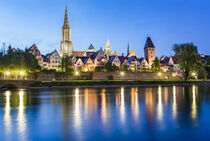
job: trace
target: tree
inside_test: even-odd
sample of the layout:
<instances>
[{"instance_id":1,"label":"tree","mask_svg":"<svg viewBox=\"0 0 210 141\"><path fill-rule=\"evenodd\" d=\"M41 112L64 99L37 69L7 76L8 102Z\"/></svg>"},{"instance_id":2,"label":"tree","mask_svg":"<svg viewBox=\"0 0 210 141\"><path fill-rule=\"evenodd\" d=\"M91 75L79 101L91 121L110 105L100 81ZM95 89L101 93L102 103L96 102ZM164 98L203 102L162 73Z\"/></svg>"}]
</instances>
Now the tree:
<instances>
[{"instance_id":1,"label":"tree","mask_svg":"<svg viewBox=\"0 0 210 141\"><path fill-rule=\"evenodd\" d=\"M111 62L107 62L104 67L105 72L108 72L119 71L119 67L114 64L113 66Z\"/></svg>"},{"instance_id":2,"label":"tree","mask_svg":"<svg viewBox=\"0 0 210 141\"><path fill-rule=\"evenodd\" d=\"M210 66L210 58L207 58L205 62L205 65Z\"/></svg>"},{"instance_id":3,"label":"tree","mask_svg":"<svg viewBox=\"0 0 210 141\"><path fill-rule=\"evenodd\" d=\"M198 72L198 70L201 65L201 58L199 54L198 55L197 47L195 46L191 43L189 44L184 44L174 45L173 49L175 53L175 54L176 59L177 57L178 63L183 71L184 73L184 80L188 80L190 78L190 74L194 72Z\"/></svg>"},{"instance_id":4,"label":"tree","mask_svg":"<svg viewBox=\"0 0 210 141\"><path fill-rule=\"evenodd\" d=\"M152 67L153 68L151 68L153 72L160 72L161 71L160 60L156 58L153 62Z\"/></svg>"},{"instance_id":5,"label":"tree","mask_svg":"<svg viewBox=\"0 0 210 141\"><path fill-rule=\"evenodd\" d=\"M66 56L62 58L60 67L61 71L61 72L70 73L73 71L72 66L73 65L72 62L71 58L67 56Z\"/></svg>"},{"instance_id":6,"label":"tree","mask_svg":"<svg viewBox=\"0 0 210 141\"><path fill-rule=\"evenodd\" d=\"M129 71L129 65L123 65L123 66L122 70L126 72Z\"/></svg>"},{"instance_id":7,"label":"tree","mask_svg":"<svg viewBox=\"0 0 210 141\"><path fill-rule=\"evenodd\" d=\"M10 71L12 75L17 76L18 76L21 70L21 72L23 71L25 75L30 74L36 73L36 72L40 71L40 67L36 58L31 54L27 52L20 49L14 50L12 49L11 44L8 48L8 49L6 54L0 53L0 69L2 72L9 71Z\"/></svg>"},{"instance_id":8,"label":"tree","mask_svg":"<svg viewBox=\"0 0 210 141\"><path fill-rule=\"evenodd\" d=\"M102 68L100 66L96 66L95 68L95 72L102 72Z\"/></svg>"},{"instance_id":9,"label":"tree","mask_svg":"<svg viewBox=\"0 0 210 141\"><path fill-rule=\"evenodd\" d=\"M198 77L199 79L203 79L206 80L207 78L207 73L205 68L203 67L201 67L198 72Z\"/></svg>"}]
</instances>

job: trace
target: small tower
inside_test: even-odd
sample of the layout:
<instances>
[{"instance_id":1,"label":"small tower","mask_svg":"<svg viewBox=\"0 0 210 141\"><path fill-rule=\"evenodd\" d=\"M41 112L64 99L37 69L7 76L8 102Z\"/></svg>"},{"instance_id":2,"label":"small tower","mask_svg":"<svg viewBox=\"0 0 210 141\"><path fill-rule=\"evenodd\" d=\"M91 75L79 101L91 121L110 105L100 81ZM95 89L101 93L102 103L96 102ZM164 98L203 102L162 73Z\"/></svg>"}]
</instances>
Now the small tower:
<instances>
[{"instance_id":1,"label":"small tower","mask_svg":"<svg viewBox=\"0 0 210 141\"><path fill-rule=\"evenodd\" d=\"M66 5L65 15L64 24L62 28L62 39L60 47L60 53L61 57L68 56L72 56L73 54L73 46L71 40L71 29L70 29L68 17L67 7Z\"/></svg>"},{"instance_id":2,"label":"small tower","mask_svg":"<svg viewBox=\"0 0 210 141\"><path fill-rule=\"evenodd\" d=\"M128 43L127 52L127 57L130 53L130 45Z\"/></svg>"},{"instance_id":3,"label":"small tower","mask_svg":"<svg viewBox=\"0 0 210 141\"><path fill-rule=\"evenodd\" d=\"M150 68L151 68L152 65L154 60L155 60L155 47L150 37L147 37L147 38L144 49L145 59L146 59L148 63Z\"/></svg>"},{"instance_id":4,"label":"small tower","mask_svg":"<svg viewBox=\"0 0 210 141\"><path fill-rule=\"evenodd\" d=\"M112 55L111 50L111 48L110 43L108 38L106 45L105 52L105 53L109 59L109 55L110 57Z\"/></svg>"}]
</instances>

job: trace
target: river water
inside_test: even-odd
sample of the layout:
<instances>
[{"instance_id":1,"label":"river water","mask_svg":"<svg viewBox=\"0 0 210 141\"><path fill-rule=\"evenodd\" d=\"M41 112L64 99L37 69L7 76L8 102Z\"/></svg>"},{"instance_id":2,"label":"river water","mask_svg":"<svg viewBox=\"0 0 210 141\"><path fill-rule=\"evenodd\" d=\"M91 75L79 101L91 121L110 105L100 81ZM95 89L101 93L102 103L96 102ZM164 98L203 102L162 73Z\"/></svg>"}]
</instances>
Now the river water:
<instances>
[{"instance_id":1,"label":"river water","mask_svg":"<svg viewBox=\"0 0 210 141\"><path fill-rule=\"evenodd\" d=\"M36 89L8 91L0 91L0 141L14 141L18 140L23 141L33 141L86 140L92 141L115 140L203 140L210 140L210 85L190 85L188 86L158 86L136 87L79 88L57 89Z\"/></svg>"}]
</instances>

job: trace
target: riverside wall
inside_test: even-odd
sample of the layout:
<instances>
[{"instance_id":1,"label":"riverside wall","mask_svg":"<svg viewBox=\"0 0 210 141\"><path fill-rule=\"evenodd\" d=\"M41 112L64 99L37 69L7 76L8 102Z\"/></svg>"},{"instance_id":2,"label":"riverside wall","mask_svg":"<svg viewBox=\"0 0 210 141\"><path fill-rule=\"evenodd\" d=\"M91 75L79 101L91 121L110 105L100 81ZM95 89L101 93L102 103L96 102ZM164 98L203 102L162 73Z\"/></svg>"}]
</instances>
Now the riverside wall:
<instances>
[{"instance_id":1,"label":"riverside wall","mask_svg":"<svg viewBox=\"0 0 210 141\"><path fill-rule=\"evenodd\" d=\"M161 73L161 76L159 73L145 72L125 72L123 75L119 72L86 72L88 73L82 72L84 73L79 73L79 75L77 76L67 75L59 73L46 74L42 73L37 76L36 80L73 80L77 79L86 80L108 80L113 78L113 80L157 80L172 79L176 79L179 77L175 77L174 78L173 73Z\"/></svg>"},{"instance_id":2,"label":"riverside wall","mask_svg":"<svg viewBox=\"0 0 210 141\"><path fill-rule=\"evenodd\" d=\"M110 79L117 80L156 80L173 79L178 79L178 77L173 76L173 73L161 73L161 76L159 73L147 72L124 72L123 76L121 73L122 72L80 72L78 76L73 75L69 75L56 72L52 72L54 73L39 73L35 75L31 76L29 76L26 78L23 79L26 80L32 80L45 81L64 80L79 80L77 79L86 80L112 80ZM0 76L0 80L4 80L4 76ZM5 79L8 80L16 80L14 79Z\"/></svg>"}]
</instances>

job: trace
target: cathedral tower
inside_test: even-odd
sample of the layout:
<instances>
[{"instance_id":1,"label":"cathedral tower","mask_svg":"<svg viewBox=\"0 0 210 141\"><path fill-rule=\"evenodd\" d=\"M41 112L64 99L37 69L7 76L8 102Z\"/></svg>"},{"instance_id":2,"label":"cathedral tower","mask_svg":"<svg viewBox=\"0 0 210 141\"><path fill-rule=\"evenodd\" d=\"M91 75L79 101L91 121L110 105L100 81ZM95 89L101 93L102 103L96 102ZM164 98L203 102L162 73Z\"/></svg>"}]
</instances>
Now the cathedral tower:
<instances>
[{"instance_id":1,"label":"cathedral tower","mask_svg":"<svg viewBox=\"0 0 210 141\"><path fill-rule=\"evenodd\" d=\"M71 40L71 29L70 29L68 17L67 7L66 5L65 15L64 24L62 28L62 39L60 47L60 53L61 57L70 56L74 55L73 54L73 46Z\"/></svg>"},{"instance_id":2,"label":"cathedral tower","mask_svg":"<svg viewBox=\"0 0 210 141\"><path fill-rule=\"evenodd\" d=\"M155 60L155 47L150 37L147 37L147 39L144 49L145 59L146 59L148 63L150 68L151 68L152 65L154 60Z\"/></svg>"},{"instance_id":3,"label":"cathedral tower","mask_svg":"<svg viewBox=\"0 0 210 141\"><path fill-rule=\"evenodd\" d=\"M109 56L112 56L110 43L108 38L106 45L105 52L105 53L109 59Z\"/></svg>"}]
</instances>

